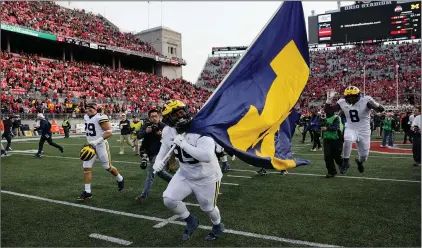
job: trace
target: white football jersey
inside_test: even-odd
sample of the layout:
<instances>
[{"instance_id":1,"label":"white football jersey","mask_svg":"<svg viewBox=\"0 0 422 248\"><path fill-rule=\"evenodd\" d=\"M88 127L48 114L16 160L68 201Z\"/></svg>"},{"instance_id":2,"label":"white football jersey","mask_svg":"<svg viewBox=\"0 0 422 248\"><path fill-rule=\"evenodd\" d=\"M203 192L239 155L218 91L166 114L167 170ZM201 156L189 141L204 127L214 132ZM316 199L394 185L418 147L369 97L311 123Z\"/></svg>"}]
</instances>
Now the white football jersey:
<instances>
[{"instance_id":1,"label":"white football jersey","mask_svg":"<svg viewBox=\"0 0 422 248\"><path fill-rule=\"evenodd\" d=\"M215 154L215 144L214 140L210 137L204 136L198 134L188 133L185 136L186 141L191 145L195 147L200 139L209 139L207 143L210 145L209 150L214 151L210 154L211 158L211 161L207 163L205 162L200 162L192 157L193 156L177 146L174 152L178 161L180 166L177 172L183 177L199 185L203 185L220 181L222 177L222 173L219 164L217 156ZM178 135L175 129L167 126L163 129L162 136L162 143L169 147L173 146L173 139Z\"/></svg>"},{"instance_id":2,"label":"white football jersey","mask_svg":"<svg viewBox=\"0 0 422 248\"><path fill-rule=\"evenodd\" d=\"M89 117L86 113L84 117L85 125L85 129L86 135L88 142L93 141L101 137L103 137L104 133L104 131L100 125L102 123L107 122L109 121L108 116L100 113L97 113L97 114L91 117Z\"/></svg>"},{"instance_id":3,"label":"white football jersey","mask_svg":"<svg viewBox=\"0 0 422 248\"><path fill-rule=\"evenodd\" d=\"M359 132L363 134L371 134L370 125L371 116L370 118L371 109L367 107L367 103L374 100L369 96L362 96L358 102L353 105L348 104L344 99L339 99L336 103L340 106L346 117L346 127Z\"/></svg>"}]
</instances>

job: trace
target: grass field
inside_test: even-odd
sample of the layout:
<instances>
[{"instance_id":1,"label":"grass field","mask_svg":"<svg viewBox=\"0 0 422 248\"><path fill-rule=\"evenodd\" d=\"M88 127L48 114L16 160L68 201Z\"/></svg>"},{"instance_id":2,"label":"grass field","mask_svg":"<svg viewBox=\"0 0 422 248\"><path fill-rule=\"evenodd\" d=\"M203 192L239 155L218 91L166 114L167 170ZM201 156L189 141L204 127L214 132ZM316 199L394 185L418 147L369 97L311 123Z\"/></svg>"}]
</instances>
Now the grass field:
<instances>
[{"instance_id":1,"label":"grass field","mask_svg":"<svg viewBox=\"0 0 422 248\"><path fill-rule=\"evenodd\" d=\"M118 155L118 134L110 140L113 164L125 178L125 190L119 194L114 178L103 170L99 162L93 166L93 199L81 203L75 200L83 189L83 171L78 155L80 148L85 142L85 138L58 139L54 140L65 147L64 155L46 144L42 159L34 159L31 154L21 152L37 149L38 140L13 143L11 155L1 160L1 246L52 246L56 247L71 246L124 246L115 243L90 237L91 234L99 234L129 241L131 246L321 246L329 245L340 246L360 246L421 247L421 167L414 167L411 156L371 153L364 176L360 176L354 163L346 175L327 180L324 176L326 172L322 152L310 152L310 144L300 144L296 138L292 146L295 156L310 159L311 165L290 170L288 175L282 176L275 172L262 177L255 173L256 169L238 160L230 161L233 170L224 175L218 203L227 232L221 239L211 242L203 241L211 224L207 216L201 212L194 197L188 197L185 201L192 204L187 208L200 218L201 227L188 242L182 242L181 237L184 228L182 220L174 218L163 204L161 196L166 186L165 182L157 178L145 204L137 205L134 200L141 190L147 172L139 168L139 158L126 146L126 155Z\"/></svg>"}]
</instances>

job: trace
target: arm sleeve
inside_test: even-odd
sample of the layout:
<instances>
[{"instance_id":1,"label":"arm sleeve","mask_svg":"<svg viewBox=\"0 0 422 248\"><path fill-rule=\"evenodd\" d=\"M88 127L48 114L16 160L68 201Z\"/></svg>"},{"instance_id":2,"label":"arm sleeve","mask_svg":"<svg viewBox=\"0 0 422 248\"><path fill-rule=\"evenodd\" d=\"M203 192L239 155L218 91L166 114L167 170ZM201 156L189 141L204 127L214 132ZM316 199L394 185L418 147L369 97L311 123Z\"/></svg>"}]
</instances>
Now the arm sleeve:
<instances>
[{"instance_id":1,"label":"arm sleeve","mask_svg":"<svg viewBox=\"0 0 422 248\"><path fill-rule=\"evenodd\" d=\"M336 117L338 118L335 118L332 124L328 127L327 126L327 130L332 131L337 131L339 129L340 125L340 117Z\"/></svg>"},{"instance_id":2,"label":"arm sleeve","mask_svg":"<svg viewBox=\"0 0 422 248\"><path fill-rule=\"evenodd\" d=\"M163 160L170 149L170 147L164 142L162 142L159 152L156 157L155 162L155 163L159 163L159 162L163 161Z\"/></svg>"},{"instance_id":3,"label":"arm sleeve","mask_svg":"<svg viewBox=\"0 0 422 248\"><path fill-rule=\"evenodd\" d=\"M213 139L209 137L205 136L203 136L198 139L196 147L193 146L189 144L185 141L183 141L183 150L185 151L195 159L201 162L209 163L211 161L212 155L215 151L215 144Z\"/></svg>"},{"instance_id":4,"label":"arm sleeve","mask_svg":"<svg viewBox=\"0 0 422 248\"><path fill-rule=\"evenodd\" d=\"M369 98L367 103L367 107L370 109L372 109L376 111L377 112L382 112L386 109L383 106L375 102L372 97L367 97Z\"/></svg>"}]
</instances>

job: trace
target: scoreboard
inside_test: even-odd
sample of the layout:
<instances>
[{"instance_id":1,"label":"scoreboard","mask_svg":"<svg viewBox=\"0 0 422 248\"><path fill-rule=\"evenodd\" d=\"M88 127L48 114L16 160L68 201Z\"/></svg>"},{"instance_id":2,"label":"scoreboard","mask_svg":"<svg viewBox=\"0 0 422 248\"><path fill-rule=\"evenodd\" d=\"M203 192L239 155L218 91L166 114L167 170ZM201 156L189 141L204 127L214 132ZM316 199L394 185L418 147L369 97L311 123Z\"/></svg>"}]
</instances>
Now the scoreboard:
<instances>
[{"instance_id":1,"label":"scoreboard","mask_svg":"<svg viewBox=\"0 0 422 248\"><path fill-rule=\"evenodd\" d=\"M342 7L340 12L328 14L323 14L318 16L318 44L327 44L335 46L338 45L368 43L391 41L409 39L421 39L421 2L413 2L399 3L392 1L379 2L373 3L362 3L355 5Z\"/></svg>"}]
</instances>

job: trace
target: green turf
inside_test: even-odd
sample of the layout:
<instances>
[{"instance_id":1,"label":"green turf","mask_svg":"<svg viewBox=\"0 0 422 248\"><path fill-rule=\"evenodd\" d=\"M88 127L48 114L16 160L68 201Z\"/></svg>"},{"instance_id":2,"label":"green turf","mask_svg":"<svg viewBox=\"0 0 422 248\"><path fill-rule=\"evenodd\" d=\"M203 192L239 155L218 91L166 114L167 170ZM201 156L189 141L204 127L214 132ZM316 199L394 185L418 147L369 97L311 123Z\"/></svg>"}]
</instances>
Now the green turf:
<instances>
[{"instance_id":1,"label":"green turf","mask_svg":"<svg viewBox=\"0 0 422 248\"><path fill-rule=\"evenodd\" d=\"M227 229L304 241L343 246L386 246L417 247L421 242L420 167L414 167L410 156L371 153L365 168L365 177L374 178L369 180L361 179L354 163L346 176L358 178L337 177L333 179L324 179L325 169L322 152L310 152L310 144L299 144L295 138L293 146L296 156L312 160L312 165L289 170L290 175L282 176L273 173L262 177L253 172L257 169L237 160L229 161L234 169L243 171L230 171L227 175L249 176L253 179L224 176L222 182L239 184L239 186L222 185L218 204ZM170 224L158 229L152 227L159 222L79 208L2 193L1 218L2 246L120 246L109 242L87 237L93 232L131 241L133 246L295 246L291 243L231 234L227 234L219 240L211 243L203 241L208 231L200 229L189 242L180 241L183 226ZM65 145L65 154L60 154L56 149L46 145L42 160L16 153L2 159L1 177L3 190L123 212L167 219L174 215L163 206L161 195L167 184L157 178L146 202L142 206L135 204L134 199L142 189L146 173L138 167L139 159L127 146L125 155L118 155L117 135L110 140L113 164L125 178L125 191L118 193L114 178L105 172L99 163L95 164L93 171L93 200L81 203L75 200L83 189L83 176L81 161L77 158L84 138L56 139L57 143ZM37 140L12 144L14 150L37 150ZM199 216L202 225L211 225L207 216L194 206L187 206L192 213ZM185 201L192 203L197 203L193 196ZM375 178L392 180L382 181Z\"/></svg>"}]
</instances>

